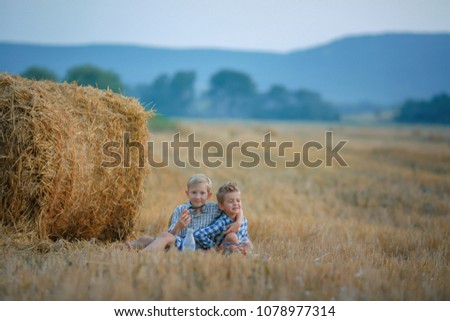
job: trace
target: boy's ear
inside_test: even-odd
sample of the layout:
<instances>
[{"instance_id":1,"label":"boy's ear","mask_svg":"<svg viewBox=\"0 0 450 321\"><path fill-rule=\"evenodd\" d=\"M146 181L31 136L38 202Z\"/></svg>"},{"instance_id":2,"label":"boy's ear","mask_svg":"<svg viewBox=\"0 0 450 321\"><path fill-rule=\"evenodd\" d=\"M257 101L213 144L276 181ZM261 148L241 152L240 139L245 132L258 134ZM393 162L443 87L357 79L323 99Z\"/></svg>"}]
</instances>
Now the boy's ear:
<instances>
[{"instance_id":1,"label":"boy's ear","mask_svg":"<svg viewBox=\"0 0 450 321\"><path fill-rule=\"evenodd\" d=\"M219 209L223 210L223 204L219 202L218 201L218 205Z\"/></svg>"},{"instance_id":2,"label":"boy's ear","mask_svg":"<svg viewBox=\"0 0 450 321\"><path fill-rule=\"evenodd\" d=\"M187 190L185 190L185 193L188 198L189 196L189 191Z\"/></svg>"},{"instance_id":3,"label":"boy's ear","mask_svg":"<svg viewBox=\"0 0 450 321\"><path fill-rule=\"evenodd\" d=\"M208 199L212 196L212 192L208 192Z\"/></svg>"}]
</instances>

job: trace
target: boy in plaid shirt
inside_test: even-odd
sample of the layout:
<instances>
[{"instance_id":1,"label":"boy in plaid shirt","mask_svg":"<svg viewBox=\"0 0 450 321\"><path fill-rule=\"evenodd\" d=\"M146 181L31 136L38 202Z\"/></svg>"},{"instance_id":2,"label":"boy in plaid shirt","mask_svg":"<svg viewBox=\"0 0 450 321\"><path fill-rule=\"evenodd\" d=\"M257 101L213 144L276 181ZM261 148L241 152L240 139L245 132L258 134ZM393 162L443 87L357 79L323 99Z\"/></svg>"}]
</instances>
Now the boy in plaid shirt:
<instances>
[{"instance_id":1,"label":"boy in plaid shirt","mask_svg":"<svg viewBox=\"0 0 450 321\"><path fill-rule=\"evenodd\" d=\"M217 193L217 199L219 208L222 210L222 215L211 225L198 230L193 234L196 241L203 249L208 250L218 245L221 247L224 253L231 252L238 250L245 254L249 251L251 251L253 247L248 235L248 226L247 219L243 216L239 231L226 234L224 233L229 225L233 223L242 211L242 207L240 190L236 183L226 183L220 187Z\"/></svg>"},{"instance_id":2,"label":"boy in plaid shirt","mask_svg":"<svg viewBox=\"0 0 450 321\"><path fill-rule=\"evenodd\" d=\"M197 230L205 227L213 223L221 215L221 211L216 203L211 202L207 202L212 194L211 192L212 184L210 178L203 174L197 174L189 178L187 184L187 188L185 192L188 198L188 202L180 205L176 207L172 215L170 225L168 231L162 233L158 238L146 237L142 237L136 241L124 243L128 249L142 249L145 251L160 251L175 245L179 250L183 249L183 242L187 232L187 227ZM242 222L242 212L231 223L226 233L237 232Z\"/></svg>"}]
</instances>

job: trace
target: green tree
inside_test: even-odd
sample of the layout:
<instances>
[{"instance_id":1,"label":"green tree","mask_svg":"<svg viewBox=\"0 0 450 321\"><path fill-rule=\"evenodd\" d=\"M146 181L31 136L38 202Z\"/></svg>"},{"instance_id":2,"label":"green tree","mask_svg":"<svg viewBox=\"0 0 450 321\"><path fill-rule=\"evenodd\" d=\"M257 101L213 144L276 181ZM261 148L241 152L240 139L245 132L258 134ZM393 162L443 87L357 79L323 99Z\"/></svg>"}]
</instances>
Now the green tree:
<instances>
[{"instance_id":1,"label":"green tree","mask_svg":"<svg viewBox=\"0 0 450 321\"><path fill-rule=\"evenodd\" d=\"M166 115L170 114L170 77L166 74L162 74L157 76L151 84L147 84L141 85L137 87L137 95L140 99L144 106L149 106L157 110L158 114Z\"/></svg>"},{"instance_id":2,"label":"green tree","mask_svg":"<svg viewBox=\"0 0 450 321\"><path fill-rule=\"evenodd\" d=\"M250 96L256 94L256 87L253 81L250 76L242 72L229 70L221 70L212 76L210 80L210 95L220 95L224 94L230 96Z\"/></svg>"},{"instance_id":3,"label":"green tree","mask_svg":"<svg viewBox=\"0 0 450 321\"><path fill-rule=\"evenodd\" d=\"M159 113L167 116L180 115L185 115L189 112L189 108L195 97L195 92L194 87L196 75L193 71L187 72L178 72L172 77L170 77L166 74L161 74L149 85L142 85L137 88L137 94L141 100L145 105L150 105L156 109Z\"/></svg>"},{"instance_id":4,"label":"green tree","mask_svg":"<svg viewBox=\"0 0 450 321\"><path fill-rule=\"evenodd\" d=\"M208 94L219 115L226 116L247 116L251 115L252 110L256 96L256 87L250 76L242 72L227 70L221 70L212 76L210 80L210 89Z\"/></svg>"},{"instance_id":5,"label":"green tree","mask_svg":"<svg viewBox=\"0 0 450 321\"><path fill-rule=\"evenodd\" d=\"M285 107L289 105L291 96L290 93L284 86L280 85L273 85L268 91L266 95L263 95L265 101L264 102L265 107L269 110L278 110Z\"/></svg>"},{"instance_id":6,"label":"green tree","mask_svg":"<svg viewBox=\"0 0 450 321\"><path fill-rule=\"evenodd\" d=\"M434 96L428 101L421 101L409 100L403 103L400 108L398 113L393 119L398 122L413 123L450 124L450 96L444 93Z\"/></svg>"},{"instance_id":7,"label":"green tree","mask_svg":"<svg viewBox=\"0 0 450 321\"><path fill-rule=\"evenodd\" d=\"M31 66L22 73L21 76L29 79L40 80L48 80L55 81L55 83L58 79L57 75L51 70L44 67L35 66Z\"/></svg>"},{"instance_id":8,"label":"green tree","mask_svg":"<svg viewBox=\"0 0 450 321\"><path fill-rule=\"evenodd\" d=\"M108 88L117 93L121 92L121 89L123 89L123 85L121 83L119 75L112 71L107 71L100 68L92 65L87 64L83 65L75 66L69 69L66 76L66 81L71 82L76 81L79 85L88 86L98 87L100 89L108 89Z\"/></svg>"},{"instance_id":9,"label":"green tree","mask_svg":"<svg viewBox=\"0 0 450 321\"><path fill-rule=\"evenodd\" d=\"M289 91L284 86L276 85L270 88L267 93L261 95L258 103L259 109L259 113L254 116L258 118L270 118L291 120L292 119L315 120L339 120L340 116L338 110L328 102L324 101L318 93L311 91L302 89L295 91Z\"/></svg>"},{"instance_id":10,"label":"green tree","mask_svg":"<svg viewBox=\"0 0 450 321\"><path fill-rule=\"evenodd\" d=\"M194 83L195 83L196 76L195 72L177 72L172 79L170 83L170 98L171 110L176 114L185 114L188 110L188 108L194 99L195 97Z\"/></svg>"},{"instance_id":11,"label":"green tree","mask_svg":"<svg viewBox=\"0 0 450 321\"><path fill-rule=\"evenodd\" d=\"M340 116L338 110L334 106L327 102L323 100L319 93L303 89L301 89L294 92L295 103L290 113L292 113L296 116L294 118L309 120L323 120L328 121L339 120Z\"/></svg>"}]
</instances>

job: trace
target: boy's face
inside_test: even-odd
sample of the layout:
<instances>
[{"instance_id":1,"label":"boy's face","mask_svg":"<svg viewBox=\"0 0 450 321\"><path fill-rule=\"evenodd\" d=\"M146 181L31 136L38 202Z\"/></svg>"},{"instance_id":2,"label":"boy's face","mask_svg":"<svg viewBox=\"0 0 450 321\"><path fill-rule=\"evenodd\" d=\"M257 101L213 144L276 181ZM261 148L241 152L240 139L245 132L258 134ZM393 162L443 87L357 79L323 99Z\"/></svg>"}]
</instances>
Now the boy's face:
<instances>
[{"instance_id":1,"label":"boy's face","mask_svg":"<svg viewBox=\"0 0 450 321\"><path fill-rule=\"evenodd\" d=\"M186 192L186 194L189 200L194 207L200 207L204 205L213 193L209 192L208 191L207 184L205 183L199 183L194 185L189 187L189 188Z\"/></svg>"},{"instance_id":2,"label":"boy's face","mask_svg":"<svg viewBox=\"0 0 450 321\"><path fill-rule=\"evenodd\" d=\"M218 203L220 209L224 211L227 215L232 216L236 215L241 211L242 205L241 201L240 192L236 191L237 192L230 192L225 194L223 203Z\"/></svg>"}]
</instances>

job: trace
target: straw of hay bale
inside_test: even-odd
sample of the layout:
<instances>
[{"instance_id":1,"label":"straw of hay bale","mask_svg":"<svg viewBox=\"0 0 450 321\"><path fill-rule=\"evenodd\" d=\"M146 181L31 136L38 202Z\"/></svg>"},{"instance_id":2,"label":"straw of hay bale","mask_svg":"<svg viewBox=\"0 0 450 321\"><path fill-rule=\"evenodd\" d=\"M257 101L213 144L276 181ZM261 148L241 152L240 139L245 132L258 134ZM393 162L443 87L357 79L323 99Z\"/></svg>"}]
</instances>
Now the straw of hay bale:
<instances>
[{"instance_id":1,"label":"straw of hay bale","mask_svg":"<svg viewBox=\"0 0 450 321\"><path fill-rule=\"evenodd\" d=\"M18 230L37 231L42 238L64 238L69 240L97 238L104 240L124 239L132 230L142 202L144 180L148 170L147 162L142 159L146 157L148 137L147 121L151 114L142 107L137 100L90 87L80 87L75 84L59 84L48 81L35 81L0 73L0 151L1 195L0 218L4 225L15 226ZM103 143L114 141L120 143L120 147L112 150L120 154L123 161L123 135L126 131L130 134L130 140L140 142L146 150L144 156L135 148L130 148L130 168L125 168L122 164L114 168L101 167L102 161L112 161L102 152Z\"/></svg>"}]
</instances>

